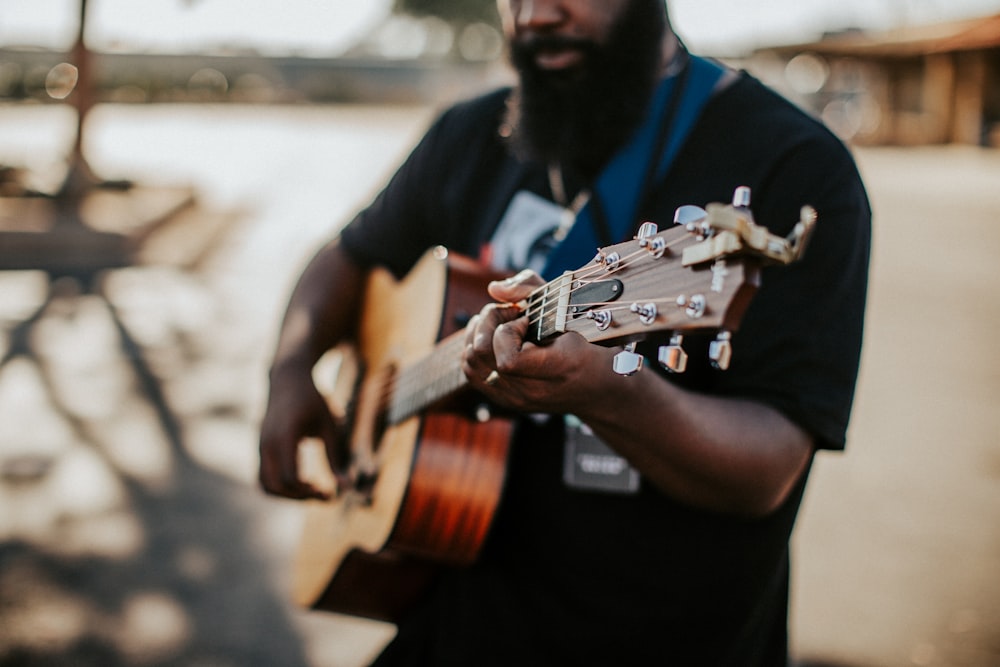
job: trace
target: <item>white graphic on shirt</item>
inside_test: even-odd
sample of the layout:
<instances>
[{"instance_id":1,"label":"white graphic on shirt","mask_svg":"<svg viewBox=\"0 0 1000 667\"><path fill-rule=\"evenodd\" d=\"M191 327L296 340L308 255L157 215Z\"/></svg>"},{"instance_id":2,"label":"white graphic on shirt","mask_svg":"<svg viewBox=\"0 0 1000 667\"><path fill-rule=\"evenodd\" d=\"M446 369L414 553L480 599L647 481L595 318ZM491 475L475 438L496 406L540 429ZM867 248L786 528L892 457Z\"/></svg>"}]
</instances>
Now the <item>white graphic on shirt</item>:
<instances>
[{"instance_id":1,"label":"white graphic on shirt","mask_svg":"<svg viewBox=\"0 0 1000 667\"><path fill-rule=\"evenodd\" d=\"M521 190L512 199L491 240L491 263L493 268L502 271L519 271L527 267L541 273L549 253L556 244L554 234L568 213L568 210L531 192Z\"/></svg>"}]
</instances>

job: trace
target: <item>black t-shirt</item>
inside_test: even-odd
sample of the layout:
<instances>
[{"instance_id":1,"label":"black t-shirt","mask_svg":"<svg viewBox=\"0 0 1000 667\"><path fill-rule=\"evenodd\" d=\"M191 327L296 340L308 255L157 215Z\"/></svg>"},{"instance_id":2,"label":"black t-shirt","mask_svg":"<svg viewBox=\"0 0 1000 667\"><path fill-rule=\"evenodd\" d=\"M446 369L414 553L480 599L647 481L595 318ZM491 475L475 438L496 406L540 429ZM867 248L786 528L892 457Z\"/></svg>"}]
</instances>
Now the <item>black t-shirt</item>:
<instances>
[{"instance_id":1,"label":"black t-shirt","mask_svg":"<svg viewBox=\"0 0 1000 667\"><path fill-rule=\"evenodd\" d=\"M764 519L748 520L699 510L673 501L646 483L636 495L613 495L568 489L562 482L562 428L559 419L540 424L525 419L513 446L504 498L482 558L474 567L446 574L426 602L400 629L400 636L379 664L514 665L784 664L789 539L805 483L804 478L782 507ZM806 203L818 211L818 224L804 259L791 266L764 269L761 286L733 339L734 359L728 372L711 370L704 353L709 341L688 338L689 371L669 379L699 391L746 398L772 405L813 435L819 448L843 448L860 355L870 237L870 207L854 163L845 147L817 122L745 74L709 101L666 177L643 202L640 219L669 224L678 205L729 201L736 186L751 187L755 220L781 236L789 233ZM479 255L515 192L526 189L550 197L544 168L511 158L498 134L506 94L505 90L453 107L437 121L377 199L342 232L343 247L361 263L386 265L402 276L428 247L440 244L467 255Z\"/></svg>"}]
</instances>

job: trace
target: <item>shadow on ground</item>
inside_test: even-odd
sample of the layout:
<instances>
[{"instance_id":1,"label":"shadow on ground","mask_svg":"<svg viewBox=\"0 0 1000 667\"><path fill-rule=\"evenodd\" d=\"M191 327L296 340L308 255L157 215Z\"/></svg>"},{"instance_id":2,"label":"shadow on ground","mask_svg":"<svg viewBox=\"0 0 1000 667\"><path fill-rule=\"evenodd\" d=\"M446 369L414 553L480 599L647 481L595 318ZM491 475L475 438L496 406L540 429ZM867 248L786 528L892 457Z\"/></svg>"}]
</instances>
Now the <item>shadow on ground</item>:
<instances>
[{"instance_id":1,"label":"shadow on ground","mask_svg":"<svg viewBox=\"0 0 1000 667\"><path fill-rule=\"evenodd\" d=\"M201 372L212 345L205 336L219 326L208 292L191 273L161 268L136 278L145 307L120 310L109 271L93 275L93 280L45 279L26 287L25 276L1 275L0 358L0 665L185 665L286 665L294 667L307 665L302 641L274 579L273 551L263 547L259 533L262 496L254 486L205 466L191 456L190 420L205 417L246 424L250 420L236 390L226 402L215 399L179 401L187 413L181 416L166 396L171 386ZM116 290L127 304L128 288Z\"/></svg>"}]
</instances>

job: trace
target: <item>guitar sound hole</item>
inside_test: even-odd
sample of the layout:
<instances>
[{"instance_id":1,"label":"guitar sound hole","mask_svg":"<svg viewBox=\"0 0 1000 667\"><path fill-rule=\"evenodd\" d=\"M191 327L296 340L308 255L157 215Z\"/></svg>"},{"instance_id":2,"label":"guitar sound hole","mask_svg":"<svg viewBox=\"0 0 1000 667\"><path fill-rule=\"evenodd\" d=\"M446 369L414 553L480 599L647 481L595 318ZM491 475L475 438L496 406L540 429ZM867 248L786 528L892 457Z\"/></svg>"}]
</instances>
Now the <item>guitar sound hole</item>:
<instances>
[{"instance_id":1,"label":"guitar sound hole","mask_svg":"<svg viewBox=\"0 0 1000 667\"><path fill-rule=\"evenodd\" d=\"M371 472L363 472L359 471L356 475L353 481L353 492L362 498L364 505L369 506L373 503L373 497L374 487L377 480L377 473Z\"/></svg>"}]
</instances>

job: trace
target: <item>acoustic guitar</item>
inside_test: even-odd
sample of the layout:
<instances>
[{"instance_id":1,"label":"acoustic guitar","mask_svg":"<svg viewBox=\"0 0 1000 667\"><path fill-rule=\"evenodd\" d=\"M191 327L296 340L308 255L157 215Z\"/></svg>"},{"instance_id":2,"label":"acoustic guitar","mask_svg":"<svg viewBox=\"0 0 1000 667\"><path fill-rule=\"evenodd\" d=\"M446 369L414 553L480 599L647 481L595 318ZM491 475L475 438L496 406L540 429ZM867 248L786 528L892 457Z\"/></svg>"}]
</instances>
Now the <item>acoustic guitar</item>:
<instances>
[{"instance_id":1,"label":"acoustic guitar","mask_svg":"<svg viewBox=\"0 0 1000 667\"><path fill-rule=\"evenodd\" d=\"M373 271L368 280L356 349L357 371L332 406L350 419L351 484L328 501L308 501L302 542L294 566L293 597L303 606L393 622L408 610L442 566L463 566L474 562L484 542L503 491L513 419L496 412L469 388L460 366L465 322L485 304L488 275L477 263L439 248L429 252L401 282L382 269ZM628 375L641 370L644 361L634 350L638 340L663 337L658 360L671 371L683 372L686 360L681 337L689 331L721 331L710 351L713 364L724 370L730 359L729 332L735 330L759 282L759 267L766 262L790 263L802 254L816 214L806 206L794 231L785 239L754 223L743 192L738 190L736 204L678 208L675 225L661 233L653 223L644 224L635 239L599 250L593 261L538 288L522 306L535 342L572 331L597 344L623 347L610 371ZM321 461L312 467L330 478Z\"/></svg>"}]
</instances>

